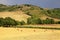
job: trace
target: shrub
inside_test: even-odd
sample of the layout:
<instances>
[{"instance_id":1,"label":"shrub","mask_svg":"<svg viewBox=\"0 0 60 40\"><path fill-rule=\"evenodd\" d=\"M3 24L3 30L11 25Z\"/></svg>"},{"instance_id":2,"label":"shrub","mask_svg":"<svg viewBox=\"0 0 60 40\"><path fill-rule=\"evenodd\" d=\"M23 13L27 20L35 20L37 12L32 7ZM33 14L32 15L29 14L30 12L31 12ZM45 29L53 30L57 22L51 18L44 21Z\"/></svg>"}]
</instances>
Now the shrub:
<instances>
[{"instance_id":1,"label":"shrub","mask_svg":"<svg viewBox=\"0 0 60 40\"><path fill-rule=\"evenodd\" d=\"M5 22L3 18L0 18L0 26L3 26Z\"/></svg>"},{"instance_id":2,"label":"shrub","mask_svg":"<svg viewBox=\"0 0 60 40\"><path fill-rule=\"evenodd\" d=\"M55 22L58 24L60 24L60 21Z\"/></svg>"},{"instance_id":3,"label":"shrub","mask_svg":"<svg viewBox=\"0 0 60 40\"><path fill-rule=\"evenodd\" d=\"M54 20L52 19L46 18L46 20L43 20L43 24L54 24Z\"/></svg>"},{"instance_id":4,"label":"shrub","mask_svg":"<svg viewBox=\"0 0 60 40\"><path fill-rule=\"evenodd\" d=\"M16 22L15 20L9 17L6 17L5 20L5 25L10 26L15 26L16 25L15 21Z\"/></svg>"},{"instance_id":5,"label":"shrub","mask_svg":"<svg viewBox=\"0 0 60 40\"><path fill-rule=\"evenodd\" d=\"M26 23L23 21L20 22L21 25L25 25Z\"/></svg>"},{"instance_id":6,"label":"shrub","mask_svg":"<svg viewBox=\"0 0 60 40\"><path fill-rule=\"evenodd\" d=\"M47 10L48 14L51 14L51 11L49 10Z\"/></svg>"},{"instance_id":7,"label":"shrub","mask_svg":"<svg viewBox=\"0 0 60 40\"><path fill-rule=\"evenodd\" d=\"M40 18L36 18L32 17L34 18L28 18L27 20L27 24L42 24L42 20Z\"/></svg>"},{"instance_id":8,"label":"shrub","mask_svg":"<svg viewBox=\"0 0 60 40\"><path fill-rule=\"evenodd\" d=\"M13 26L20 25L20 23L20 22L13 19L9 17L4 18L6 19L2 18L0 18L0 26L4 26L7 27ZM24 23L22 22L21 22L22 25Z\"/></svg>"}]
</instances>

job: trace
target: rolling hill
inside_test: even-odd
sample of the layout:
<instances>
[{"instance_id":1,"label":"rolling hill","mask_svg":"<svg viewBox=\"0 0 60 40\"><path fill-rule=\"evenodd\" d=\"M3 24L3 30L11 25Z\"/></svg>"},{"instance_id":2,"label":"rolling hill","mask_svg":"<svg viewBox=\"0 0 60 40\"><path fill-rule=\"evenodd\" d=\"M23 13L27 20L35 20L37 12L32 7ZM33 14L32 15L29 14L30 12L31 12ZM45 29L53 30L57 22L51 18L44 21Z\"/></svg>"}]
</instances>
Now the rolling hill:
<instances>
[{"instance_id":1,"label":"rolling hill","mask_svg":"<svg viewBox=\"0 0 60 40\"><path fill-rule=\"evenodd\" d=\"M32 17L37 17L43 20L45 20L47 18L54 19L56 21L60 21L60 14L59 10L60 10L59 8L57 9L58 8L54 9L48 9L47 7L47 9L33 5L27 4L18 5L14 5L10 6L12 5L9 6L1 4L0 5L0 17L6 18L4 17L10 17L16 20L20 21L24 20L26 23L27 19L27 18L31 17L34 16Z\"/></svg>"}]
</instances>

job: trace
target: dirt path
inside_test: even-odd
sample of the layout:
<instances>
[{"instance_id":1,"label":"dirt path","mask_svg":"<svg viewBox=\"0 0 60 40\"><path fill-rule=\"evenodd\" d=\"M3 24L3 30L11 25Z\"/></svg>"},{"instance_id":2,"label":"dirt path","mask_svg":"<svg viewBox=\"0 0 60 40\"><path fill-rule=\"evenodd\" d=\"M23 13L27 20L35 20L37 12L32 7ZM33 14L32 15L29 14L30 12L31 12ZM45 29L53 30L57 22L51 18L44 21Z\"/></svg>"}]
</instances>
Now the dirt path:
<instances>
[{"instance_id":1,"label":"dirt path","mask_svg":"<svg viewBox=\"0 0 60 40\"><path fill-rule=\"evenodd\" d=\"M25 28L4 28L0 27L0 40L60 40L60 30L52 30L40 29L31 29L27 28L29 29Z\"/></svg>"}]
</instances>

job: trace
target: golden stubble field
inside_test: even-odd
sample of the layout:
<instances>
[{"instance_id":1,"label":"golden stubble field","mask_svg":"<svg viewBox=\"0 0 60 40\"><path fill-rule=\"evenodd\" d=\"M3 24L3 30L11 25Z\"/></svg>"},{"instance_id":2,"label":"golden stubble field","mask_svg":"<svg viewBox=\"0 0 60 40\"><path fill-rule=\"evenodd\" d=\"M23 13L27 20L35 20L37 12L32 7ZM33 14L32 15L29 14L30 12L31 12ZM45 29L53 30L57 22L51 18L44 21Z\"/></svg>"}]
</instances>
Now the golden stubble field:
<instances>
[{"instance_id":1,"label":"golden stubble field","mask_svg":"<svg viewBox=\"0 0 60 40\"><path fill-rule=\"evenodd\" d=\"M37 29L25 28L6 28L0 27L0 40L60 40L60 30L55 30L43 29Z\"/></svg>"}]
</instances>

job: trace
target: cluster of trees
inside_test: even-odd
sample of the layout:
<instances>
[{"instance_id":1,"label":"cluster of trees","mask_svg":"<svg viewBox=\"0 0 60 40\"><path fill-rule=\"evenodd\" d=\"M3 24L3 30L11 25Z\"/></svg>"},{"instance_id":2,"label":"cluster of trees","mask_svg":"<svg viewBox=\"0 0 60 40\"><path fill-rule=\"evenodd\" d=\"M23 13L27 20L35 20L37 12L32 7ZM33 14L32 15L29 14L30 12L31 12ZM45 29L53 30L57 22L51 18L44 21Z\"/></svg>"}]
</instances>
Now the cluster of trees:
<instances>
[{"instance_id":1,"label":"cluster of trees","mask_svg":"<svg viewBox=\"0 0 60 40\"><path fill-rule=\"evenodd\" d=\"M20 22L13 19L9 17L5 17L7 18L0 18L0 26L10 27L11 26L22 25L26 23L23 21Z\"/></svg>"},{"instance_id":2,"label":"cluster of trees","mask_svg":"<svg viewBox=\"0 0 60 40\"><path fill-rule=\"evenodd\" d=\"M60 21L56 22L52 19L47 18L44 20L39 19L41 18L37 18L31 17L33 18L28 18L27 20L27 24L60 24Z\"/></svg>"},{"instance_id":3,"label":"cluster of trees","mask_svg":"<svg viewBox=\"0 0 60 40\"><path fill-rule=\"evenodd\" d=\"M42 22L40 18L34 18L32 17L27 19L27 24L42 24Z\"/></svg>"},{"instance_id":4,"label":"cluster of trees","mask_svg":"<svg viewBox=\"0 0 60 40\"><path fill-rule=\"evenodd\" d=\"M52 19L47 18L44 20L39 19L41 18L36 18L32 17L27 19L27 23L26 23L23 21L20 22L13 19L9 17L5 17L7 18L0 18L0 26L10 27L13 26L19 25L32 24L60 24L60 21L56 22Z\"/></svg>"},{"instance_id":5,"label":"cluster of trees","mask_svg":"<svg viewBox=\"0 0 60 40\"><path fill-rule=\"evenodd\" d=\"M47 15L51 17L60 19L60 8L56 8L48 10L47 11L48 14Z\"/></svg>"},{"instance_id":6,"label":"cluster of trees","mask_svg":"<svg viewBox=\"0 0 60 40\"><path fill-rule=\"evenodd\" d=\"M46 18L46 20L43 20L43 24L54 24L56 22L52 19Z\"/></svg>"}]
</instances>

